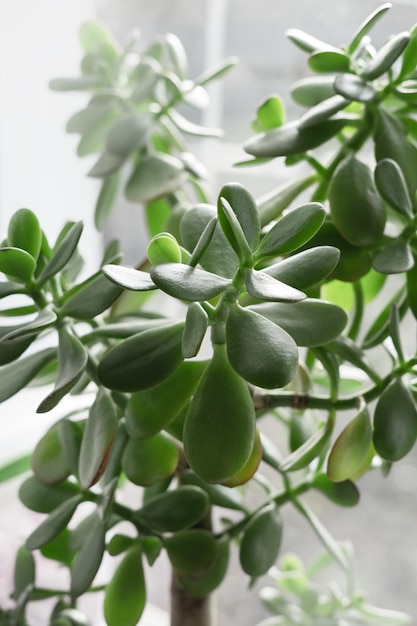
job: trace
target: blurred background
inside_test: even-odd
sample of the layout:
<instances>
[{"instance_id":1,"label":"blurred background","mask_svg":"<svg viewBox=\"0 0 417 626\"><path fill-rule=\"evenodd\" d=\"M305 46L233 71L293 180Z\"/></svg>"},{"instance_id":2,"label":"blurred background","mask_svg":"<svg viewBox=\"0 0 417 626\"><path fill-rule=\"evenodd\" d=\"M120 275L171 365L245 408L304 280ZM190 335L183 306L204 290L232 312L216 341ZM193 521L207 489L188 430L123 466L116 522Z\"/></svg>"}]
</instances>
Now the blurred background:
<instances>
[{"instance_id":1,"label":"blurred background","mask_svg":"<svg viewBox=\"0 0 417 626\"><path fill-rule=\"evenodd\" d=\"M382 2L365 0L202 0L39 0L0 1L0 237L5 234L10 216L22 206L36 211L52 240L67 219L84 220L85 228L81 246L92 269L100 255L103 239L93 228L93 209L99 183L85 176L93 162L77 158L75 138L64 133L66 121L87 100L79 93L60 95L48 90L49 79L77 75L81 52L78 42L78 28L85 20L100 19L112 29L119 41L125 41L133 28L140 28L143 43L161 33L172 32L180 37L188 53L191 78L228 55L238 56L239 64L223 81L210 87L211 107L195 120L225 129L225 138L192 145L210 171L214 199L221 185L234 180L244 183L255 196L263 194L283 180L282 166L278 161L260 169L236 170L232 164L245 157L240 143L252 133L250 123L257 106L268 94L277 93L286 103L288 120L298 113L289 96L289 85L307 74L305 55L286 39L285 31L294 26L336 45L347 41L362 20ZM417 581L417 453L411 453L384 479L379 475L365 477L359 484L363 498L355 510L338 509L318 496L308 501L337 539L352 539L357 557L359 582L366 589L372 602L407 611L417 619L416 585ZM59 408L43 416L34 413L38 398L35 391L28 391L0 406L0 464L30 450L50 423L61 417ZM24 510L16 500L20 478L0 486L0 606L7 603L15 551L40 518ZM267 581L263 579L248 593L248 582L233 562L229 576L218 595L219 626L252 626L266 614L259 601L257 590ZM140 207L121 199L106 231L122 239L128 263L139 259L146 243ZM307 561L321 550L314 535L294 511L285 510L286 528L283 551L297 551ZM392 10L379 22L373 36L376 44L381 44L389 34L410 29L417 21L417 0L394 0ZM149 575L151 602L162 608L168 608L169 577L163 561L158 562ZM55 566L43 571L44 584L55 579ZM45 624L40 604L33 618L34 626Z\"/></svg>"}]
</instances>

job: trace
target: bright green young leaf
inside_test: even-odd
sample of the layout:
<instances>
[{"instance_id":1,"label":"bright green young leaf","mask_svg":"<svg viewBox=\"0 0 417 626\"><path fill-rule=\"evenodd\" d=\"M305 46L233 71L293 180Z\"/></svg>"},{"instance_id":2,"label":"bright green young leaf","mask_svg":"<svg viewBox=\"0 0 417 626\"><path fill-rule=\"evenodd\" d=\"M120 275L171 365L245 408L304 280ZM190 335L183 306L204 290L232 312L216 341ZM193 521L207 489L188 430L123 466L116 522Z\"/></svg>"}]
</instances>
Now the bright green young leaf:
<instances>
[{"instance_id":1,"label":"bright green young leaf","mask_svg":"<svg viewBox=\"0 0 417 626\"><path fill-rule=\"evenodd\" d=\"M152 280L159 288L175 298L190 301L197 301L208 300L222 293L232 282L227 279L207 271L184 264L178 263L166 263L152 268L150 274Z\"/></svg>"},{"instance_id":2,"label":"bright green young leaf","mask_svg":"<svg viewBox=\"0 0 417 626\"><path fill-rule=\"evenodd\" d=\"M145 439L130 439L125 448L122 459L122 466L123 470L130 481L137 485L146 486L151 485L173 475L176 469L179 458L179 454L177 446L173 439L162 433L158 433Z\"/></svg>"},{"instance_id":3,"label":"bright green young leaf","mask_svg":"<svg viewBox=\"0 0 417 626\"><path fill-rule=\"evenodd\" d=\"M342 236L353 246L363 246L372 245L382 236L385 225L385 211L384 206L375 186L370 168L364 162L360 161L354 156L348 156L338 166L331 180L329 191L329 198L331 213L336 227Z\"/></svg>"},{"instance_id":4,"label":"bright green young leaf","mask_svg":"<svg viewBox=\"0 0 417 626\"><path fill-rule=\"evenodd\" d=\"M350 507L357 505L359 501L360 495L356 485L350 480L344 480L340 482L335 482L331 480L324 474L319 474L314 479L312 484L313 488L317 490L327 497L330 500L339 506Z\"/></svg>"},{"instance_id":5,"label":"bright green young leaf","mask_svg":"<svg viewBox=\"0 0 417 626\"><path fill-rule=\"evenodd\" d=\"M105 178L102 183L95 208L94 220L97 230L102 230L107 221L116 199L120 187L121 179L120 173L117 172Z\"/></svg>"},{"instance_id":6,"label":"bright green young leaf","mask_svg":"<svg viewBox=\"0 0 417 626\"><path fill-rule=\"evenodd\" d=\"M275 562L278 556L281 544L282 536L282 528L283 524L279 510L273 503L263 508L251 517L245 528L240 546L239 553L240 563L244 571L252 577L256 577L264 575Z\"/></svg>"},{"instance_id":7,"label":"bright green young leaf","mask_svg":"<svg viewBox=\"0 0 417 626\"><path fill-rule=\"evenodd\" d=\"M105 265L102 269L106 277L117 285L126 289L137 291L147 291L157 289L148 272L141 271L129 266L111 265Z\"/></svg>"},{"instance_id":8,"label":"bright green young leaf","mask_svg":"<svg viewBox=\"0 0 417 626\"><path fill-rule=\"evenodd\" d=\"M374 80L389 70L402 53L408 44L410 39L410 36L408 32L401 32L389 38L387 42L383 45L374 57L372 58L361 72L361 76L366 80Z\"/></svg>"},{"instance_id":9,"label":"bright green young leaf","mask_svg":"<svg viewBox=\"0 0 417 626\"><path fill-rule=\"evenodd\" d=\"M14 568L14 591L13 595L17 600L29 585L34 585L36 569L35 563L33 555L25 546L21 546L18 550L16 556Z\"/></svg>"},{"instance_id":10,"label":"bright green young leaf","mask_svg":"<svg viewBox=\"0 0 417 626\"><path fill-rule=\"evenodd\" d=\"M344 109L349 104L349 100L339 94L337 94L321 102L314 106L301 117L299 121L299 126L300 130L308 128L316 124L329 119L332 115Z\"/></svg>"},{"instance_id":11,"label":"bright green young leaf","mask_svg":"<svg viewBox=\"0 0 417 626\"><path fill-rule=\"evenodd\" d=\"M260 133L247 140L244 145L245 151L255 157L274 157L295 155L320 146L340 132L346 124L346 120L342 118L336 119L327 120L305 129L300 129L297 121L288 123L276 129L264 133Z\"/></svg>"},{"instance_id":12,"label":"bright green young leaf","mask_svg":"<svg viewBox=\"0 0 417 626\"><path fill-rule=\"evenodd\" d=\"M207 530L203 529L190 529L177 532L165 540L164 544L173 567L178 573L186 576L203 574L208 571L213 565L217 556L218 546L215 538L213 534Z\"/></svg>"},{"instance_id":13,"label":"bright green young leaf","mask_svg":"<svg viewBox=\"0 0 417 626\"><path fill-rule=\"evenodd\" d=\"M209 498L206 492L197 486L185 485L178 488L155 497L141 508L136 514L136 519L151 529L160 532L176 532L194 526L197 522L203 518L209 507Z\"/></svg>"},{"instance_id":14,"label":"bright green young leaf","mask_svg":"<svg viewBox=\"0 0 417 626\"><path fill-rule=\"evenodd\" d=\"M142 615L146 602L146 589L142 561L142 548L137 544L130 548L117 568L109 584L107 585L104 598L104 614L107 626L136 626Z\"/></svg>"},{"instance_id":15,"label":"bright green young leaf","mask_svg":"<svg viewBox=\"0 0 417 626\"><path fill-rule=\"evenodd\" d=\"M71 317L81 320L90 320L108 309L122 293L120 286L115 285L113 281L108 280L106 276L100 272L84 282L76 286L66 294L61 310L62 314L67 317Z\"/></svg>"},{"instance_id":16,"label":"bright green young leaf","mask_svg":"<svg viewBox=\"0 0 417 626\"><path fill-rule=\"evenodd\" d=\"M339 336L347 324L347 315L341 308L326 301L311 299L307 299L303 301L291 304L281 303L271 304L267 303L251 306L252 310L264 316L282 328L293 337L298 346L305 346L312 347L326 344Z\"/></svg>"},{"instance_id":17,"label":"bright green young leaf","mask_svg":"<svg viewBox=\"0 0 417 626\"><path fill-rule=\"evenodd\" d=\"M38 257L41 249L42 233L37 216L33 212L28 209L19 209L12 217L9 223L7 240L9 246L22 249L29 253L36 261Z\"/></svg>"},{"instance_id":18,"label":"bright green young leaf","mask_svg":"<svg viewBox=\"0 0 417 626\"><path fill-rule=\"evenodd\" d=\"M38 413L46 412L54 408L60 401L73 388L84 372L87 365L88 353L82 342L78 338L68 327L62 326L58 332L59 339L58 354L58 373L54 388L44 399L39 405L37 409Z\"/></svg>"},{"instance_id":19,"label":"bright green young leaf","mask_svg":"<svg viewBox=\"0 0 417 626\"><path fill-rule=\"evenodd\" d=\"M262 240L256 253L258 258L269 256L274 256L283 255L293 251L311 239L321 227L325 218L325 212L323 206L318 203L309 203L293 210L286 214L270 229Z\"/></svg>"},{"instance_id":20,"label":"bright green young leaf","mask_svg":"<svg viewBox=\"0 0 417 626\"><path fill-rule=\"evenodd\" d=\"M186 316L185 325L182 341L182 353L184 358L191 358L197 355L199 351L208 327L209 320L206 312L202 306L197 302L191 304L188 308Z\"/></svg>"},{"instance_id":21,"label":"bright green young leaf","mask_svg":"<svg viewBox=\"0 0 417 626\"><path fill-rule=\"evenodd\" d=\"M14 395L23 388L47 365L56 359L56 349L52 348L46 348L38 352L13 362L0 367L0 402L3 402Z\"/></svg>"},{"instance_id":22,"label":"bright green young leaf","mask_svg":"<svg viewBox=\"0 0 417 626\"><path fill-rule=\"evenodd\" d=\"M63 238L59 242L51 257L41 273L37 281L38 285L41 285L66 267L75 252L83 229L83 222L77 222L70 227Z\"/></svg>"},{"instance_id":23,"label":"bright green young leaf","mask_svg":"<svg viewBox=\"0 0 417 626\"><path fill-rule=\"evenodd\" d=\"M322 51L314 51L307 61L309 66L315 73L329 73L348 72L350 68L350 59L345 53L340 50L326 50Z\"/></svg>"},{"instance_id":24,"label":"bright green young leaf","mask_svg":"<svg viewBox=\"0 0 417 626\"><path fill-rule=\"evenodd\" d=\"M255 200L245 187L237 183L230 183L222 187L219 194L219 199L224 198L229 204L237 218L244 234L245 238L249 245L252 251L256 249L259 243L260 233L260 223L258 210ZM222 221L220 219L223 229L224 229Z\"/></svg>"},{"instance_id":25,"label":"bright green young leaf","mask_svg":"<svg viewBox=\"0 0 417 626\"><path fill-rule=\"evenodd\" d=\"M333 76L309 76L298 81L292 85L291 91L291 95L294 101L301 106L312 107L329 98L335 95L334 85L335 77Z\"/></svg>"},{"instance_id":26,"label":"bright green young leaf","mask_svg":"<svg viewBox=\"0 0 417 626\"><path fill-rule=\"evenodd\" d=\"M401 214L410 217L412 214L412 204L406 182L402 170L396 161L388 158L379 161L376 166L374 174L376 187L383 198L389 205Z\"/></svg>"},{"instance_id":27,"label":"bright green young leaf","mask_svg":"<svg viewBox=\"0 0 417 626\"><path fill-rule=\"evenodd\" d=\"M2 247L0 250L0 272L2 272L13 280L24 283L29 283L31 280L36 267L36 262L32 255L20 248L14 247Z\"/></svg>"},{"instance_id":28,"label":"bright green young leaf","mask_svg":"<svg viewBox=\"0 0 417 626\"><path fill-rule=\"evenodd\" d=\"M322 246L308 249L288 257L261 270L277 280L290 285L296 289L303 290L307 289L323 281L335 269L340 257L340 252L336 247L326 246Z\"/></svg>"},{"instance_id":29,"label":"bright green young leaf","mask_svg":"<svg viewBox=\"0 0 417 626\"><path fill-rule=\"evenodd\" d=\"M117 412L113 402L108 392L101 387L97 396L90 409L88 418L83 436L80 453L79 466L80 482L85 489L89 488L99 480L106 468L113 446L116 435L118 422Z\"/></svg>"},{"instance_id":30,"label":"bright green young leaf","mask_svg":"<svg viewBox=\"0 0 417 626\"><path fill-rule=\"evenodd\" d=\"M412 395L400 379L394 379L382 393L379 398L375 408L374 419L373 443L377 453L387 461L394 462L402 458L412 449L417 438L417 409Z\"/></svg>"},{"instance_id":31,"label":"bright green young leaf","mask_svg":"<svg viewBox=\"0 0 417 626\"><path fill-rule=\"evenodd\" d=\"M186 176L182 162L178 159L170 155L161 153L157 155L150 155L142 157L137 164L126 185L125 192L127 199L133 202L146 203L171 193L184 184Z\"/></svg>"},{"instance_id":32,"label":"bright green young leaf","mask_svg":"<svg viewBox=\"0 0 417 626\"><path fill-rule=\"evenodd\" d=\"M378 7L368 15L368 17L363 21L355 32L349 44L348 49L349 54L352 54L358 47L362 41L365 36L369 33L376 23L391 7L391 3L384 3Z\"/></svg>"},{"instance_id":33,"label":"bright green young leaf","mask_svg":"<svg viewBox=\"0 0 417 626\"><path fill-rule=\"evenodd\" d=\"M267 131L280 126L285 122L285 109L283 101L278 96L274 95L265 99L257 109L255 122L254 123L256 127L254 130L261 131Z\"/></svg>"},{"instance_id":34,"label":"bright green young leaf","mask_svg":"<svg viewBox=\"0 0 417 626\"><path fill-rule=\"evenodd\" d=\"M56 508L31 534L27 539L25 544L27 549L32 551L39 548L48 543L58 535L67 526L79 504L82 502L82 495L77 495L67 500Z\"/></svg>"},{"instance_id":35,"label":"bright green young leaf","mask_svg":"<svg viewBox=\"0 0 417 626\"><path fill-rule=\"evenodd\" d=\"M330 479L335 482L339 482L344 481L353 477L361 466L367 457L372 443L372 429L369 414L367 408L363 407L355 417L343 430L334 443L329 456L327 468L327 474Z\"/></svg>"},{"instance_id":36,"label":"bright green young leaf","mask_svg":"<svg viewBox=\"0 0 417 626\"><path fill-rule=\"evenodd\" d=\"M70 589L72 597L78 597L87 592L95 577L102 560L105 549L105 528L102 519L96 514L94 521L83 545L76 557L71 568L71 585Z\"/></svg>"},{"instance_id":37,"label":"bright green young leaf","mask_svg":"<svg viewBox=\"0 0 417 626\"><path fill-rule=\"evenodd\" d=\"M375 270L384 274L396 274L409 271L414 265L414 259L411 247L408 241L404 241L401 237L394 240L379 252L378 252L373 261L372 265Z\"/></svg>"},{"instance_id":38,"label":"bright green young leaf","mask_svg":"<svg viewBox=\"0 0 417 626\"><path fill-rule=\"evenodd\" d=\"M344 73L337 76L334 82L334 88L337 93L344 98L353 101L361 102L366 104L374 101L379 93L376 90L371 84L366 82L359 76L349 73Z\"/></svg>"},{"instance_id":39,"label":"bright green young leaf","mask_svg":"<svg viewBox=\"0 0 417 626\"><path fill-rule=\"evenodd\" d=\"M135 112L133 113L126 113L119 118L112 126L108 133L105 148L108 153L124 159L137 150L141 150L146 144L152 129L153 117L148 113L141 113Z\"/></svg>"},{"instance_id":40,"label":"bright green young leaf","mask_svg":"<svg viewBox=\"0 0 417 626\"><path fill-rule=\"evenodd\" d=\"M151 265L157 265L163 263L180 263L182 258L180 246L174 236L167 232L163 232L154 236L149 243L147 249L147 256Z\"/></svg>"},{"instance_id":41,"label":"bright green young leaf","mask_svg":"<svg viewBox=\"0 0 417 626\"><path fill-rule=\"evenodd\" d=\"M21 485L19 489L19 499L27 509L40 513L50 513L59 506L80 492L77 484L72 482L67 481L56 484L45 484L37 480L36 476L29 476Z\"/></svg>"},{"instance_id":42,"label":"bright green young leaf","mask_svg":"<svg viewBox=\"0 0 417 626\"><path fill-rule=\"evenodd\" d=\"M254 311L237 306L233 306L229 313L226 324L227 352L230 363L240 376L254 385L264 388L274 389L286 386L294 377L298 361L298 354L297 347L292 337L276 324Z\"/></svg>"}]
</instances>

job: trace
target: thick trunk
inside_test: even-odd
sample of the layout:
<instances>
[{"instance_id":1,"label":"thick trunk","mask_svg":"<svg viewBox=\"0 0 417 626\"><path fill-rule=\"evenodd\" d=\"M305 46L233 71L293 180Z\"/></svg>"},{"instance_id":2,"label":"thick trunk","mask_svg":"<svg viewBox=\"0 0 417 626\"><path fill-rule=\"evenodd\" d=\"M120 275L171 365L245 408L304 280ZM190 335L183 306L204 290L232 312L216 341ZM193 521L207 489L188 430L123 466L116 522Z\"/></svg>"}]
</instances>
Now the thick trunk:
<instances>
[{"instance_id":1,"label":"thick trunk","mask_svg":"<svg viewBox=\"0 0 417 626\"><path fill-rule=\"evenodd\" d=\"M212 613L212 605L211 596L206 596L201 598L193 596L184 589L175 573L173 571L171 586L171 626L215 626Z\"/></svg>"}]
</instances>

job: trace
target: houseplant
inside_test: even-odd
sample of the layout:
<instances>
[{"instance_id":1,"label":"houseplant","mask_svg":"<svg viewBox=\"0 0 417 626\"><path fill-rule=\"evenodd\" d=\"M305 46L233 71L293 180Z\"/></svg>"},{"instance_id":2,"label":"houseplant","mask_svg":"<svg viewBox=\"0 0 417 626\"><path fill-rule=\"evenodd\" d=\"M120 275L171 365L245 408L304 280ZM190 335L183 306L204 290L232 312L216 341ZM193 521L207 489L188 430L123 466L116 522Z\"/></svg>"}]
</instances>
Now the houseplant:
<instances>
[{"instance_id":1,"label":"houseplant","mask_svg":"<svg viewBox=\"0 0 417 626\"><path fill-rule=\"evenodd\" d=\"M252 580L267 572L278 558L282 532L281 505L291 503L311 525L326 549L350 578L351 560L348 548L335 542L301 497L314 488L342 506L354 506L360 497L355 481L369 469L387 469L410 451L417 437L417 419L413 382L416 354L407 355L402 342L402 323L413 324L417 309L414 281L416 178L415 120L417 36L414 30L391 37L378 51L373 48L368 33L390 6L384 4L363 23L345 48L336 48L295 29L288 36L309 54L309 67L317 74L296 84L291 95L308 110L297 121L285 123L281 98L271 95L258 107L244 167L284 156L288 168L303 160L310 170L256 202L247 188L233 182L222 187L214 205L210 204L200 163L188 153L181 133L215 134L187 121L174 107L185 101L201 104L206 82L220 76L234 65L234 59L191 82L187 77L186 58L180 42L171 34L151 44L139 56L132 53L131 43L121 50L103 26L85 24L80 33L85 52L80 78L53 80L52 88L92 90L90 103L70 119L67 130L81 134L78 153L100 152L90 175L104 179L95 210L96 226L103 227L122 182L129 199L145 204L150 238L147 255L136 268L123 266L117 243L108 244L96 275L79 279L82 263L78 248L83 224L67 222L56 242L50 245L35 214L23 208L12 218L0 256L2 300L19 295L23 303L5 310L22 322L1 328L0 400L6 400L29 384L54 384L37 409L40 413L65 404L67 394L85 394L85 407L65 414L41 439L32 454L32 475L21 485L20 498L28 508L48 515L16 555L14 606L3 618L6 624L24 624L27 604L56 596L50 624L89 624L76 605L83 593L104 591L104 615L108 625L137 624L147 599L142 560L153 563L164 549L173 565L172 625L210 625L210 597L226 574L230 546L237 541L242 569ZM300 583L302 569L286 559L285 570L294 572L301 603L299 613L278 595L268 601L279 616L270 624L323 623L325 619L392 624L408 623L405 615L371 609L360 595L350 593L340 607L334 599L326 609L313 589ZM33 550L69 568L70 588L56 591L37 587ZM117 496L124 480L144 487L142 505L123 506ZM93 586L104 552L121 559L109 584ZM267 415L281 420L287 440L273 443L260 431ZM253 477L264 489L261 501L249 510L241 488ZM153 296L162 292L179 304L162 316L160 300L152 307ZM371 320L365 313L365 306L378 296L385 302ZM346 409L356 414L337 436L337 418ZM281 487L262 477L265 466L273 470ZM220 523L211 515L218 506L227 518ZM89 514L74 527L72 516L86 510ZM309 197L294 207L302 192ZM37 341L49 334L48 345Z\"/></svg>"}]
</instances>

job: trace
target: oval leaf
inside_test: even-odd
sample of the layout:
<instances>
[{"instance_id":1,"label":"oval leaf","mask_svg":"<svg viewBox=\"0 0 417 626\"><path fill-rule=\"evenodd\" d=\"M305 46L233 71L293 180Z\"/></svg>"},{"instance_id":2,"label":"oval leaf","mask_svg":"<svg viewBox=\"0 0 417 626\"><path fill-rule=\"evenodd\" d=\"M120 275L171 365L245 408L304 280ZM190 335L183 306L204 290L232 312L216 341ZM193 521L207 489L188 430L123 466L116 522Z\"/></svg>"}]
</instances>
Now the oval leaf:
<instances>
[{"instance_id":1,"label":"oval leaf","mask_svg":"<svg viewBox=\"0 0 417 626\"><path fill-rule=\"evenodd\" d=\"M28 550L34 550L39 548L50 542L53 539L67 526L79 504L82 502L82 495L76 495L57 507L41 524L28 538L25 545Z\"/></svg>"},{"instance_id":2,"label":"oval leaf","mask_svg":"<svg viewBox=\"0 0 417 626\"><path fill-rule=\"evenodd\" d=\"M178 263L164 263L164 264L153 267L150 274L153 281L158 287L170 295L176 298L191 301L197 301L208 300L222 293L231 283L231 281L222 277L207 271L184 264Z\"/></svg>"},{"instance_id":3,"label":"oval leaf","mask_svg":"<svg viewBox=\"0 0 417 626\"><path fill-rule=\"evenodd\" d=\"M321 282L330 275L335 268L340 258L340 252L336 247L328 246L322 246L311 248L296 254L263 269L262 271L267 274L280 281L290 285L299 290L304 290L313 286Z\"/></svg>"},{"instance_id":4,"label":"oval leaf","mask_svg":"<svg viewBox=\"0 0 417 626\"><path fill-rule=\"evenodd\" d=\"M363 464L367 457L372 443L372 429L369 414L365 407L358 414L343 430L336 440L331 450L328 461L327 470L327 474L332 481L338 482L347 480L355 476L358 470Z\"/></svg>"},{"instance_id":5,"label":"oval leaf","mask_svg":"<svg viewBox=\"0 0 417 626\"><path fill-rule=\"evenodd\" d=\"M123 470L130 481L137 485L146 486L151 485L171 476L175 473L179 458L179 454L178 449L174 441L162 432L145 439L130 439L125 448L122 459L122 466Z\"/></svg>"},{"instance_id":6,"label":"oval leaf","mask_svg":"<svg viewBox=\"0 0 417 626\"><path fill-rule=\"evenodd\" d=\"M125 190L126 198L132 202L141 202L146 203L171 193L184 184L187 177L183 164L179 159L170 155L161 153L157 156L153 155L142 157L136 166L127 183Z\"/></svg>"},{"instance_id":7,"label":"oval leaf","mask_svg":"<svg viewBox=\"0 0 417 626\"><path fill-rule=\"evenodd\" d=\"M397 162L388 158L382 160L377 163L374 174L375 178L375 183L380 194L389 205L400 213L408 217L412 216L412 205L404 175L400 167Z\"/></svg>"},{"instance_id":8,"label":"oval leaf","mask_svg":"<svg viewBox=\"0 0 417 626\"><path fill-rule=\"evenodd\" d=\"M117 568L105 590L104 603L104 614L107 626L136 626L142 615L146 602L146 591L142 560L142 548L137 544L130 548Z\"/></svg>"},{"instance_id":9,"label":"oval leaf","mask_svg":"<svg viewBox=\"0 0 417 626\"><path fill-rule=\"evenodd\" d=\"M129 290L138 291L146 291L156 289L156 286L147 272L140 271L128 266L110 265L105 265L102 269L105 276L119 286Z\"/></svg>"},{"instance_id":10,"label":"oval leaf","mask_svg":"<svg viewBox=\"0 0 417 626\"><path fill-rule=\"evenodd\" d=\"M253 515L246 526L243 534L239 552L240 563L244 571L252 577L256 577L261 576L267 572L277 559L281 544L282 536L282 528L283 524L279 510L273 503L265 507Z\"/></svg>"},{"instance_id":11,"label":"oval leaf","mask_svg":"<svg viewBox=\"0 0 417 626\"><path fill-rule=\"evenodd\" d=\"M136 514L136 518L142 523L151 529L161 532L176 532L190 527L194 525L203 518L209 507L209 498L206 492L197 486L187 485L178 488L174 491L168 492L155 497L141 508Z\"/></svg>"},{"instance_id":12,"label":"oval leaf","mask_svg":"<svg viewBox=\"0 0 417 626\"><path fill-rule=\"evenodd\" d=\"M217 555L218 546L213 534L204 529L190 529L188 530L180 531L165 540L165 547L172 565L177 572L184 575L191 575L206 573L213 565Z\"/></svg>"},{"instance_id":13,"label":"oval leaf","mask_svg":"<svg viewBox=\"0 0 417 626\"><path fill-rule=\"evenodd\" d=\"M10 220L8 228L8 234L7 238L9 246L24 250L36 260L40 253L42 238L42 233L37 216L33 212L28 209L20 209L14 214Z\"/></svg>"},{"instance_id":14,"label":"oval leaf","mask_svg":"<svg viewBox=\"0 0 417 626\"><path fill-rule=\"evenodd\" d=\"M88 591L95 577L101 563L105 549L105 528L102 520L97 513L86 537L83 545L76 557L71 568L71 585L70 589L72 597L78 597Z\"/></svg>"}]
</instances>

